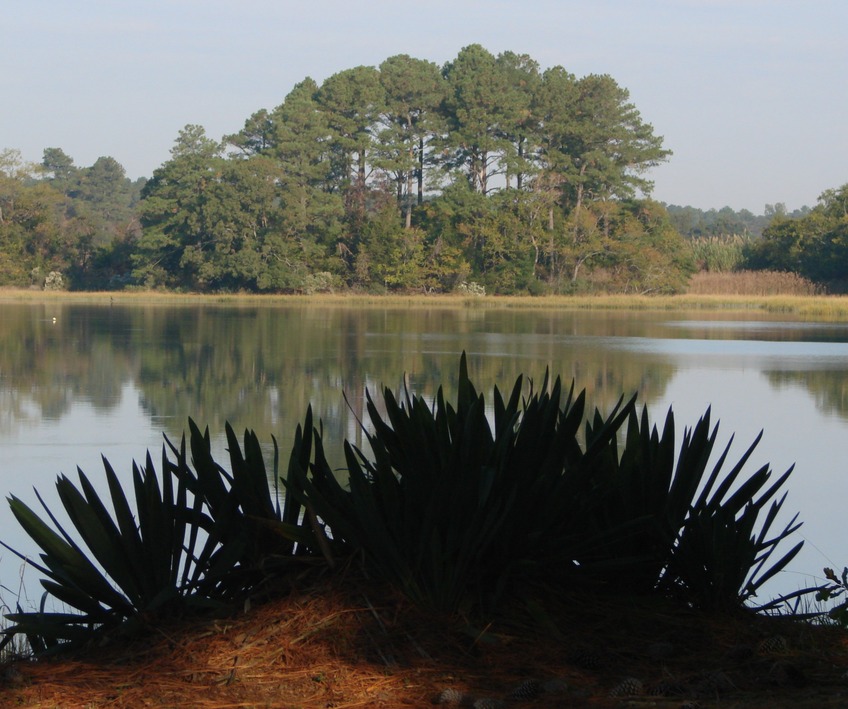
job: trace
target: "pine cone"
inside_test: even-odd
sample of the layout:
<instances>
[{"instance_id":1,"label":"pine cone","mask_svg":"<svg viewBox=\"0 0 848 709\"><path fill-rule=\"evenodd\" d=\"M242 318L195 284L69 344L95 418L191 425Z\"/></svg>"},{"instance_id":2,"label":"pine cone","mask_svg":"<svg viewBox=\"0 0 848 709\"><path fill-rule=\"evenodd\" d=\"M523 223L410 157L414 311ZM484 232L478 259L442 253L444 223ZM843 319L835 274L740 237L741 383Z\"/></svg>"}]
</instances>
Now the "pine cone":
<instances>
[{"instance_id":1,"label":"pine cone","mask_svg":"<svg viewBox=\"0 0 848 709\"><path fill-rule=\"evenodd\" d=\"M644 693L644 686L640 679L628 677L613 688L609 693L611 697L622 697L627 696L640 695Z\"/></svg>"},{"instance_id":2,"label":"pine cone","mask_svg":"<svg viewBox=\"0 0 848 709\"><path fill-rule=\"evenodd\" d=\"M505 703L500 700L492 698L478 698L472 705L473 709L504 709Z\"/></svg>"},{"instance_id":3,"label":"pine cone","mask_svg":"<svg viewBox=\"0 0 848 709\"><path fill-rule=\"evenodd\" d=\"M758 646L758 652L762 654L780 654L788 652L789 646L787 639L780 635L776 635L767 638L761 641Z\"/></svg>"},{"instance_id":4,"label":"pine cone","mask_svg":"<svg viewBox=\"0 0 848 709\"><path fill-rule=\"evenodd\" d=\"M475 699L463 691L451 688L446 688L438 696L435 701L436 704L440 704L454 706L471 706Z\"/></svg>"},{"instance_id":5,"label":"pine cone","mask_svg":"<svg viewBox=\"0 0 848 709\"><path fill-rule=\"evenodd\" d=\"M515 700L526 700L536 698L542 691L542 685L537 679L529 679L522 682L510 691L508 695L508 699Z\"/></svg>"},{"instance_id":6,"label":"pine cone","mask_svg":"<svg viewBox=\"0 0 848 709\"><path fill-rule=\"evenodd\" d=\"M580 668L590 670L602 668L608 664L609 658L608 654L600 650L592 648L586 648L578 651L570 657L571 663Z\"/></svg>"},{"instance_id":7,"label":"pine cone","mask_svg":"<svg viewBox=\"0 0 848 709\"><path fill-rule=\"evenodd\" d=\"M647 693L651 696L657 696L666 697L681 696L686 694L687 689L685 685L679 682L669 681L662 681L651 687Z\"/></svg>"}]
</instances>

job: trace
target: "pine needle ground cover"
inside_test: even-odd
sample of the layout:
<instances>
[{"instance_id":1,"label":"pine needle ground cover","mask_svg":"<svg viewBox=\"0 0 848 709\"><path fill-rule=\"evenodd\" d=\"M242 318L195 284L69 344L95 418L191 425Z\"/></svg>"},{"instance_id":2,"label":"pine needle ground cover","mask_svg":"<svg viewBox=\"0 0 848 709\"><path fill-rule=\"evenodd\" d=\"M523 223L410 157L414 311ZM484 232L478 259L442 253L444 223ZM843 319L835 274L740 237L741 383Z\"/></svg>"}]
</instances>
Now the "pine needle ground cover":
<instances>
[{"instance_id":1,"label":"pine needle ground cover","mask_svg":"<svg viewBox=\"0 0 848 709\"><path fill-rule=\"evenodd\" d=\"M178 623L118 647L95 648L67 656L14 662L4 667L0 684L0 706L31 708L122 707L197 707L203 709L242 707L282 707L297 709L431 706L450 689L467 697L505 701L510 692L529 680L560 680L558 692L510 702L509 707L720 707L724 709L845 707L848 700L848 651L844 629L752 614L706 614L663 602L567 597L547 601L548 626L541 629L523 609L515 609L484 628L471 628L456 617L426 612L351 572L328 581L305 568L303 578L272 601L226 617ZM629 677L642 683L640 695L611 696Z\"/></svg>"}]
</instances>

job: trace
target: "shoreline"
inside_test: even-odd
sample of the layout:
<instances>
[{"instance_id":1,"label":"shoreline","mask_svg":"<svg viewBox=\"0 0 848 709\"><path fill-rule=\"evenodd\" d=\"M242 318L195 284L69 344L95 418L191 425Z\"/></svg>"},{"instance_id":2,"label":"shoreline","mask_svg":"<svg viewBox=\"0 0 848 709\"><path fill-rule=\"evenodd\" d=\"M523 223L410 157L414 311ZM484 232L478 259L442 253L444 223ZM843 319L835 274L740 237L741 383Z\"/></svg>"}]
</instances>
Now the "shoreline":
<instances>
[{"instance_id":1,"label":"shoreline","mask_svg":"<svg viewBox=\"0 0 848 709\"><path fill-rule=\"evenodd\" d=\"M848 322L848 295L827 296L777 295L760 296L738 295L681 295L659 296L633 295L553 296L472 296L457 294L419 295L377 295L348 293L307 295L221 294L176 293L158 291L102 292L37 291L25 289L0 289L0 303L54 303L58 301L81 304L108 305L144 304L157 305L205 304L235 306L266 306L289 305L316 307L342 307L467 308L533 310L555 309L559 310L690 311L749 313L791 316L807 320L827 322Z\"/></svg>"}]
</instances>

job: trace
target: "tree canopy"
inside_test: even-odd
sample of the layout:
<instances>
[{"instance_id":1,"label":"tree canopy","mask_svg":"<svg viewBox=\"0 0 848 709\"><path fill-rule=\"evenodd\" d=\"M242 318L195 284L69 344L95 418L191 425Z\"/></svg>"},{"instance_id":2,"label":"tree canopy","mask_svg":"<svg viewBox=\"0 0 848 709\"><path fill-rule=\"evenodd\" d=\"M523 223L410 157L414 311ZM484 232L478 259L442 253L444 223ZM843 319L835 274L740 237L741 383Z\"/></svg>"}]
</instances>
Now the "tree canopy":
<instances>
[{"instance_id":1,"label":"tree canopy","mask_svg":"<svg viewBox=\"0 0 848 709\"><path fill-rule=\"evenodd\" d=\"M575 76L559 66L542 70L532 56L508 51L496 55L474 43L443 66L402 54L389 57L378 66L345 68L319 84L307 76L275 108L255 110L239 131L215 141L200 125L187 125L178 134L170 155L143 187L126 179L123 168L111 158L101 158L88 168L78 168L60 148L47 148L43 162L22 176L4 170L0 190L0 251L16 265L5 278L21 285L48 270L63 271L72 287L139 287L213 291L300 292L334 289L449 291L473 282L493 293L593 291L673 292L683 287L693 265L683 257L682 238L663 206L651 201L650 171L672 155L629 99L629 92L608 75Z\"/></svg>"},{"instance_id":2,"label":"tree canopy","mask_svg":"<svg viewBox=\"0 0 848 709\"><path fill-rule=\"evenodd\" d=\"M828 285L834 290L844 292L848 284L848 183L838 188L828 189L820 195L817 205L800 216L794 217L786 214L784 209L775 213L769 226L764 229L762 238L748 246L747 265L753 268L795 272L815 282Z\"/></svg>"}]
</instances>

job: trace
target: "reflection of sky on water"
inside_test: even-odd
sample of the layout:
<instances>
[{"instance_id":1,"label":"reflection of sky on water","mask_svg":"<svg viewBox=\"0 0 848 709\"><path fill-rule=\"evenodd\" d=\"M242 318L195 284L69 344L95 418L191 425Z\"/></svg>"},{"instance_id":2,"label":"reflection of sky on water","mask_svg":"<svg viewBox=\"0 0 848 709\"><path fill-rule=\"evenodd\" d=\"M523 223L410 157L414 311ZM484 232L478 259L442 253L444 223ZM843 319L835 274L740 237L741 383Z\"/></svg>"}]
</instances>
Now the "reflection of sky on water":
<instances>
[{"instance_id":1,"label":"reflection of sky on water","mask_svg":"<svg viewBox=\"0 0 848 709\"><path fill-rule=\"evenodd\" d=\"M551 350L576 350L597 349L626 351L641 355L652 355L674 360L680 366L688 364L676 360L685 358L694 359L701 363L707 358L711 364L734 368L759 365L767 369L845 369L848 365L848 327L833 325L830 330L844 334L845 341L810 339L795 341L760 339L709 339L685 337L644 337L591 335L523 334L519 338L509 333L482 332L468 335L462 339L469 354L479 354L489 357L510 357L529 359ZM457 337L451 333L410 333L399 337L419 344L421 352L437 355L456 353ZM738 335L758 329L779 334L772 322L718 322L706 321L694 323L699 326L721 328L728 324ZM369 333L369 353L390 351L389 335ZM782 330L794 329L812 334L821 332L820 326L807 323L779 324ZM689 327L693 321L669 322L669 327ZM396 343L398 338L392 335L391 342ZM378 344L385 339L385 347Z\"/></svg>"},{"instance_id":2,"label":"reflection of sky on water","mask_svg":"<svg viewBox=\"0 0 848 709\"><path fill-rule=\"evenodd\" d=\"M827 323L791 321L749 320L679 320L662 323L669 328L739 331L752 333L767 332L785 335L786 331L795 332L805 332L813 335L820 333L841 334L848 340L848 324L842 323Z\"/></svg>"},{"instance_id":3,"label":"reflection of sky on water","mask_svg":"<svg viewBox=\"0 0 848 709\"><path fill-rule=\"evenodd\" d=\"M700 364L709 359L711 364L732 368L758 366L769 370L802 369L846 369L848 365L848 343L746 340L664 339L658 338L596 338L604 341L597 343L611 349L625 350L641 354L649 354L676 359L696 359Z\"/></svg>"}]
</instances>

